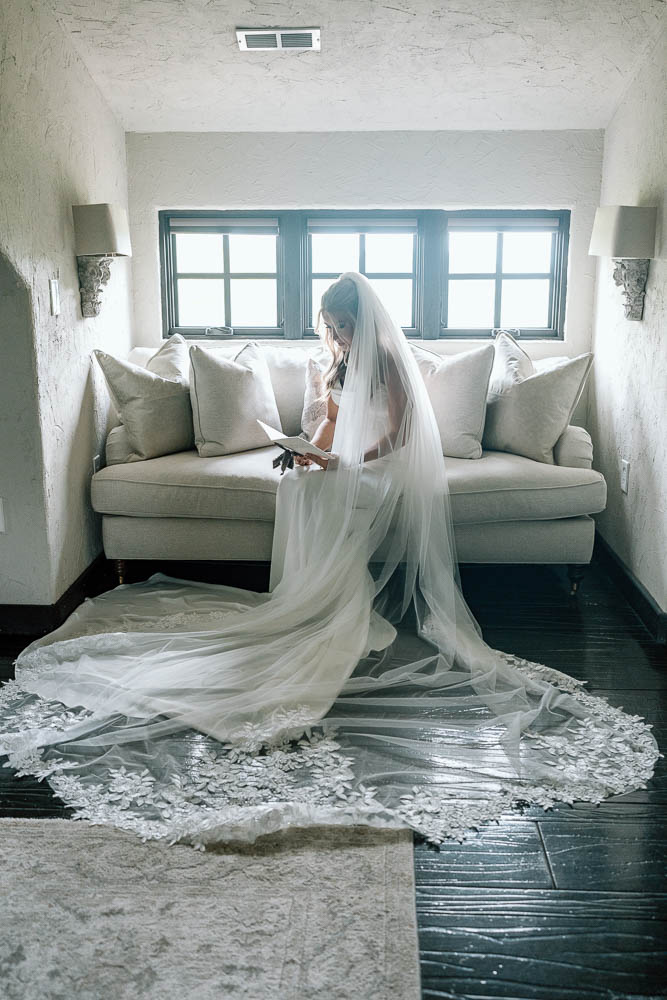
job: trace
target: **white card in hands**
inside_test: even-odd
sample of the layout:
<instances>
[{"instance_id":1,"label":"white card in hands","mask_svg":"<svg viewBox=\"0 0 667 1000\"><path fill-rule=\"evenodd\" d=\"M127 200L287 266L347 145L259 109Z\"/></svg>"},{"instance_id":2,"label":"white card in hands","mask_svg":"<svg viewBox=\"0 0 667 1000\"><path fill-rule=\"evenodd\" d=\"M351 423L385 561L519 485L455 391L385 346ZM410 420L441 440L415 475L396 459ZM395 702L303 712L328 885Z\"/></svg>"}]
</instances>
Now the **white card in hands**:
<instances>
[{"instance_id":1,"label":"white card in hands","mask_svg":"<svg viewBox=\"0 0 667 1000\"><path fill-rule=\"evenodd\" d=\"M299 455L313 454L327 460L331 458L331 454L300 437L286 437L283 432L275 429L258 419L257 421L272 442Z\"/></svg>"}]
</instances>

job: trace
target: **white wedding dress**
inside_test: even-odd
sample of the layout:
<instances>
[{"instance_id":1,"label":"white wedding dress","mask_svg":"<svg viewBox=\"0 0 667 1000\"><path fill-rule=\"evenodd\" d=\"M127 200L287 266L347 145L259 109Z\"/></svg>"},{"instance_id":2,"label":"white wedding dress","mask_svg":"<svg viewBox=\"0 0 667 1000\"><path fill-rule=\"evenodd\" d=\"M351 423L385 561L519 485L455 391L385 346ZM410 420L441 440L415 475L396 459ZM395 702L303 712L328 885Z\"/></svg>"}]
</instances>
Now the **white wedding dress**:
<instances>
[{"instance_id":1,"label":"white wedding dress","mask_svg":"<svg viewBox=\"0 0 667 1000\"><path fill-rule=\"evenodd\" d=\"M31 643L16 660L16 678L0 689L0 750L19 773L44 777L77 817L134 831L142 837L204 845L212 840L246 839L287 826L358 823L413 828L434 842L457 837L519 804L592 801L640 787L651 777L658 750L649 726L589 694L572 677L488 647L461 593L456 563L445 466L434 416L419 372L403 336L364 277L348 271L359 288L359 311L331 450L340 457L336 469L298 468L285 473L278 488L270 589L264 594L155 574L143 583L119 586L83 603L59 629ZM364 462L365 451L383 440L381 458Z\"/></svg>"}]
</instances>

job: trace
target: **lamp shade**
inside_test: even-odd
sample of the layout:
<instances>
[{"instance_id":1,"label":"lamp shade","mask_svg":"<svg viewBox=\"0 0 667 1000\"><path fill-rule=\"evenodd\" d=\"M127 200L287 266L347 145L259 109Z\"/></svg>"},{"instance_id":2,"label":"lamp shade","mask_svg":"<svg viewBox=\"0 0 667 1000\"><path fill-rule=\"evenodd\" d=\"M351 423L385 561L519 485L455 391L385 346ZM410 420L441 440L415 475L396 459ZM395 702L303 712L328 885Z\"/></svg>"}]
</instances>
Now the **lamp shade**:
<instances>
[{"instance_id":1,"label":"lamp shade","mask_svg":"<svg viewBox=\"0 0 667 1000\"><path fill-rule=\"evenodd\" d=\"M72 206L75 236L75 252L77 256L100 255L116 255L131 256L131 248L127 215L126 211L122 206L104 203Z\"/></svg>"},{"instance_id":2,"label":"lamp shade","mask_svg":"<svg viewBox=\"0 0 667 1000\"><path fill-rule=\"evenodd\" d=\"M597 208L593 228L589 249L589 255L626 259L638 258L643 259L653 258L655 250L655 236L657 211L655 207L617 206L602 206Z\"/></svg>"}]
</instances>

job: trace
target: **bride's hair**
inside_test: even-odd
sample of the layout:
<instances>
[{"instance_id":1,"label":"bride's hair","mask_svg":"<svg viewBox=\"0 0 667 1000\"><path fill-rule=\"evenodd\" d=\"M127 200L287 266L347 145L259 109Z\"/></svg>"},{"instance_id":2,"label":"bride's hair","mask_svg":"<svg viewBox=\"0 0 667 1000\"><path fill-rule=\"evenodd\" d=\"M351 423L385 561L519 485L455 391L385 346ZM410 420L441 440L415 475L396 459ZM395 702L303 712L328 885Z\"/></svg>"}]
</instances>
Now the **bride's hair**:
<instances>
[{"instance_id":1,"label":"bride's hair","mask_svg":"<svg viewBox=\"0 0 667 1000\"><path fill-rule=\"evenodd\" d=\"M332 361L324 377L327 395L339 380L343 384L345 376L347 351L336 337L333 328L329 327L327 321L332 320L333 316L340 316L351 322L354 327L356 323L358 310L358 292L356 283L350 277L341 277L327 288L322 297L316 325L317 330L324 324L324 331L321 336L332 356Z\"/></svg>"}]
</instances>

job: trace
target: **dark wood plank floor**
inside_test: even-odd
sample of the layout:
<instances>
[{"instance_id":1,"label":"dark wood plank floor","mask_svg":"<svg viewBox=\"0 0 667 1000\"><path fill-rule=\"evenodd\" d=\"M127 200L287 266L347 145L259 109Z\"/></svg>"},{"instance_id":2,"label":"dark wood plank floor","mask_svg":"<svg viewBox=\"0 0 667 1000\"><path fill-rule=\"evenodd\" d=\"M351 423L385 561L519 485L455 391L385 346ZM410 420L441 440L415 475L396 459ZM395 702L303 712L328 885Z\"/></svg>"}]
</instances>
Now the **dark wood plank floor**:
<instances>
[{"instance_id":1,"label":"dark wood plank floor","mask_svg":"<svg viewBox=\"0 0 667 1000\"><path fill-rule=\"evenodd\" d=\"M545 811L537 807L487 827L466 844L446 843L439 850L419 841L415 846L417 901L424 998L469 998L473 1000L642 1000L667 996L667 767L662 759L647 789L609 799L596 807L580 804ZM483 628L485 639L496 647L544 663L589 682L586 689L651 722L661 749L667 745L667 667L665 647L655 644L637 616L599 567L591 566L578 599L569 599L565 573L559 568L478 567L462 571L465 596Z\"/></svg>"},{"instance_id":2,"label":"dark wood plank floor","mask_svg":"<svg viewBox=\"0 0 667 1000\"><path fill-rule=\"evenodd\" d=\"M647 789L607 800L598 807L564 805L546 813L538 807L489 825L465 844L447 843L437 849L416 838L415 864L423 997L522 1000L645 1000L667 996L667 889L664 871L667 851L667 765L662 759ZM569 599L566 573L559 567L467 567L462 570L464 593L490 644L589 681L586 688L652 723L660 747L667 746L667 667L665 647L654 643L642 623L602 570L592 565L577 600ZM16 777L7 769L0 769L0 816L63 817L69 813L44 782ZM6 642L0 657L0 678L10 676L12 659L26 641Z\"/></svg>"}]
</instances>

